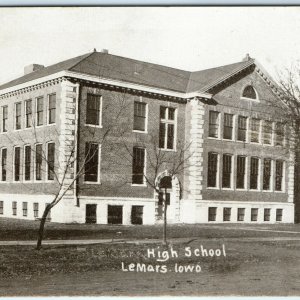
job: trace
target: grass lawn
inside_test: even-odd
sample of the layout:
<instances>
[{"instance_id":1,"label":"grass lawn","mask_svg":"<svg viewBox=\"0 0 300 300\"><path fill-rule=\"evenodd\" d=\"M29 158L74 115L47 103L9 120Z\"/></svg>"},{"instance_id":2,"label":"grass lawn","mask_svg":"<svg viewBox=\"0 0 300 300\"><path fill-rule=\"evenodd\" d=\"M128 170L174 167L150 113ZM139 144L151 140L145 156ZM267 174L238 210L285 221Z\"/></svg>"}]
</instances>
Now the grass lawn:
<instances>
[{"instance_id":1,"label":"grass lawn","mask_svg":"<svg viewBox=\"0 0 300 300\"><path fill-rule=\"evenodd\" d=\"M277 225L208 224L204 225L168 225L168 236L174 238L191 237L191 241L187 244L176 242L172 247L178 253L178 257L171 258L163 263L147 256L147 249L166 250L161 244L114 243L79 246L45 246L39 251L34 250L34 246L0 246L0 296L59 295L180 295L192 296L213 295L271 295L275 296L300 295L299 273L300 269L300 225ZM133 240L162 238L162 226L119 226L46 223L45 239L84 239L121 238ZM7 219L0 219L0 240L35 240L39 222ZM185 256L185 248L199 249L201 245L206 249L221 249L224 243L227 256L211 257L193 255L189 257ZM201 272L189 271L179 273L174 266L201 266ZM126 271L132 263L140 263L151 267L145 272L137 272L135 264L132 272ZM290 237L290 240L254 241L247 237ZM164 264L167 273L159 272ZM152 268L158 267L157 272L152 272Z\"/></svg>"},{"instance_id":2,"label":"grass lawn","mask_svg":"<svg viewBox=\"0 0 300 300\"><path fill-rule=\"evenodd\" d=\"M137 226L125 226L90 224L72 224L46 223L45 228L45 239L110 239L114 238L135 239L158 239L162 237L162 225L146 226L147 225ZM292 236L296 234L278 232L260 231L255 231L250 229L267 230L292 231L300 233L300 224L275 224L271 225L245 224L202 224L195 225L182 224L178 225L168 225L168 237L172 238L189 237L217 238L236 237L258 237L281 236ZM0 218L0 240L36 240L39 222L5 218Z\"/></svg>"},{"instance_id":3,"label":"grass lawn","mask_svg":"<svg viewBox=\"0 0 300 300\"><path fill-rule=\"evenodd\" d=\"M233 241L227 242L212 240L204 242L200 239L188 244L179 244L173 245L173 250L177 251L178 257L171 258L165 262L159 262L147 256L147 249L167 249L160 245L111 244L107 245L69 246L46 246L39 252L28 246L1 246L0 285L0 296L59 295L196 295L275 295L279 296L300 295L299 273L300 249L300 241L257 242L243 241ZM193 250L198 249L201 245L206 249L216 249L221 247L225 242L226 256L212 257L185 256L185 246ZM125 272L131 263L140 263L146 266L166 266L167 273L153 272L151 268L146 272L139 271ZM175 264L182 266L201 266L201 272L176 272ZM124 267L122 271L122 262Z\"/></svg>"}]
</instances>

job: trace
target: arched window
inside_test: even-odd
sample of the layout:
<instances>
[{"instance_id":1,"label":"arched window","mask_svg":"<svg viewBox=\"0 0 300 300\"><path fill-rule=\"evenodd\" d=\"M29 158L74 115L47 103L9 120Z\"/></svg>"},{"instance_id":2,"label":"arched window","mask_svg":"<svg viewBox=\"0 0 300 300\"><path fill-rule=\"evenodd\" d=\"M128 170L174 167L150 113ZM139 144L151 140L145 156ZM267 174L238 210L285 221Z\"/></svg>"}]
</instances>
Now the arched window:
<instances>
[{"instance_id":1,"label":"arched window","mask_svg":"<svg viewBox=\"0 0 300 300\"><path fill-rule=\"evenodd\" d=\"M254 88L252 87L254 86L249 85L247 86L246 86L243 92L242 97L251 99L258 100L257 94Z\"/></svg>"}]
</instances>

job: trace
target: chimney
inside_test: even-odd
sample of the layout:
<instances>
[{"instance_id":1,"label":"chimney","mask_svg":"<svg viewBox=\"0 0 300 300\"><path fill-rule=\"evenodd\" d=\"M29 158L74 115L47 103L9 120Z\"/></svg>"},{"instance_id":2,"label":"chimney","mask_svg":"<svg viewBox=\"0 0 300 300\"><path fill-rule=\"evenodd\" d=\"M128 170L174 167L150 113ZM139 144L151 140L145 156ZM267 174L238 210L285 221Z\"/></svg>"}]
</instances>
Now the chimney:
<instances>
[{"instance_id":1,"label":"chimney","mask_svg":"<svg viewBox=\"0 0 300 300\"><path fill-rule=\"evenodd\" d=\"M24 67L24 75L31 73L35 71L43 69L44 67L43 65L35 64L31 64Z\"/></svg>"},{"instance_id":2,"label":"chimney","mask_svg":"<svg viewBox=\"0 0 300 300\"><path fill-rule=\"evenodd\" d=\"M101 52L107 54L109 53L109 50L107 49L102 49Z\"/></svg>"},{"instance_id":3,"label":"chimney","mask_svg":"<svg viewBox=\"0 0 300 300\"><path fill-rule=\"evenodd\" d=\"M245 62L250 60L251 58L249 54L248 52L242 61L244 61Z\"/></svg>"}]
</instances>

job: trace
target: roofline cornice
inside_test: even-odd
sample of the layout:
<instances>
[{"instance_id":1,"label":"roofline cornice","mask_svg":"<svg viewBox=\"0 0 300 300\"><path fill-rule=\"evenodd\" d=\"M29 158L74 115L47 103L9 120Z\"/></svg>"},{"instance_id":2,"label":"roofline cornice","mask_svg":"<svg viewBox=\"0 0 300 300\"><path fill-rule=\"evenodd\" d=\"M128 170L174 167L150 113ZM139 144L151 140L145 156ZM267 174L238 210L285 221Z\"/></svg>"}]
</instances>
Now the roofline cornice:
<instances>
[{"instance_id":1,"label":"roofline cornice","mask_svg":"<svg viewBox=\"0 0 300 300\"><path fill-rule=\"evenodd\" d=\"M47 82L56 82L60 81L64 78L70 78L112 86L124 88L130 90L143 92L165 96L185 100L194 98L198 98L211 99L213 95L205 92L192 92L188 93L180 92L148 86L133 83L107 78L85 74L72 71L61 71L56 73L23 83L6 89L0 90L0 97L7 96L13 94L26 92L30 89L38 88L38 86L47 84Z\"/></svg>"}]
</instances>

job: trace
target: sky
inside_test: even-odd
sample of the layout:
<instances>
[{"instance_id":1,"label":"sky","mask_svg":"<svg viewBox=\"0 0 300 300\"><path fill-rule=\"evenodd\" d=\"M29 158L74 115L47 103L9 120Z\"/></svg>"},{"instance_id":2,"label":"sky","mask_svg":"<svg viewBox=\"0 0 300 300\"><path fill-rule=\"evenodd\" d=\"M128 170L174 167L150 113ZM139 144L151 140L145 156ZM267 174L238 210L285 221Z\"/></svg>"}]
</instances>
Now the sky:
<instances>
[{"instance_id":1,"label":"sky","mask_svg":"<svg viewBox=\"0 0 300 300\"><path fill-rule=\"evenodd\" d=\"M24 66L34 63L41 64L46 66L66 59L90 52L95 48L99 51L103 49L108 49L109 53L186 70L193 71L205 69L241 61L247 53L258 60L274 78L277 72L299 61L300 55L300 7L83 7L52 7L36 8L32 7L16 8L0 7L0 21L1 25L0 36L0 84L23 75Z\"/></svg>"}]
</instances>

